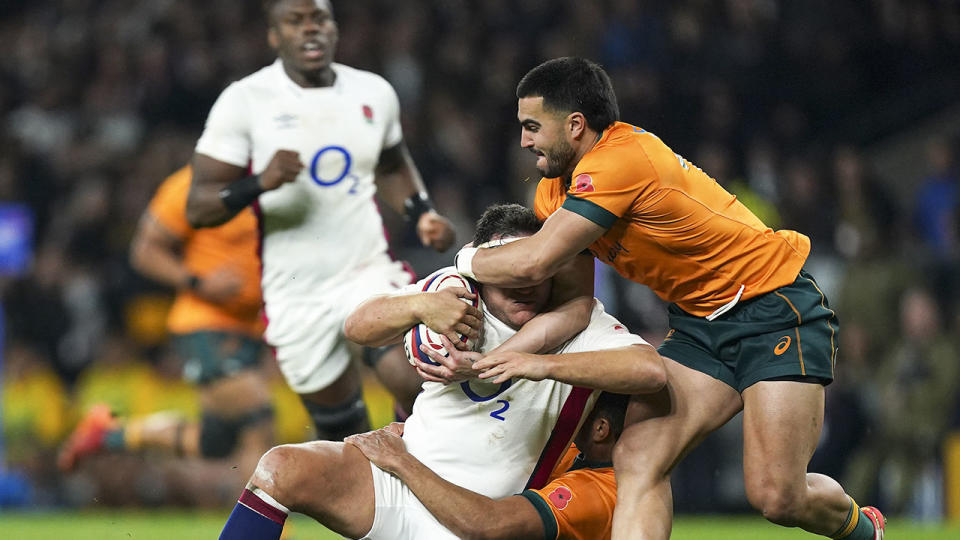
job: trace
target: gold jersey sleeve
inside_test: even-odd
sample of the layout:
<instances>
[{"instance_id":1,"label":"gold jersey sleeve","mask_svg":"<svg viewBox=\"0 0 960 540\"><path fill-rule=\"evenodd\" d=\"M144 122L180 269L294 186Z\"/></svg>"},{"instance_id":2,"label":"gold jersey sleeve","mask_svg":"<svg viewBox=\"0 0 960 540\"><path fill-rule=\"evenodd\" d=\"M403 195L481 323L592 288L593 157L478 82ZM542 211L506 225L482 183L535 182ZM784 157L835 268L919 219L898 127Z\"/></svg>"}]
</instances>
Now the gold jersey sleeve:
<instances>
[{"instance_id":1,"label":"gold jersey sleeve","mask_svg":"<svg viewBox=\"0 0 960 540\"><path fill-rule=\"evenodd\" d=\"M612 266L624 277L648 286L663 299L694 315L706 317L738 296L744 301L793 282L809 254L810 244L808 237L794 231L773 231L706 173L673 151L653 134L631 125L619 122L606 130L595 146L579 161L568 186L559 178L541 180L535 201L537 214L541 219L562 207L606 228L607 232L590 246L590 251L600 260Z\"/></svg>"},{"instance_id":2,"label":"gold jersey sleeve","mask_svg":"<svg viewBox=\"0 0 960 540\"><path fill-rule=\"evenodd\" d=\"M541 489L529 490L524 494L534 505L544 522L545 538L563 540L598 540L611 538L613 514L616 501L616 481L612 466L601 468L584 468L570 471L556 478Z\"/></svg>"},{"instance_id":3,"label":"gold jersey sleeve","mask_svg":"<svg viewBox=\"0 0 960 540\"><path fill-rule=\"evenodd\" d=\"M210 229L192 229L186 219L186 204L193 173L188 165L168 177L157 190L146 211L159 223L182 242L184 263L191 273L201 278L212 273L228 268L242 278L243 286L238 295L223 304L214 304L188 291L179 292L167 318L168 329L176 334L205 330L219 330L236 331L256 337L262 335L263 325L260 316L262 301L260 288L259 235L257 220L251 209L246 208L225 224Z\"/></svg>"}]
</instances>

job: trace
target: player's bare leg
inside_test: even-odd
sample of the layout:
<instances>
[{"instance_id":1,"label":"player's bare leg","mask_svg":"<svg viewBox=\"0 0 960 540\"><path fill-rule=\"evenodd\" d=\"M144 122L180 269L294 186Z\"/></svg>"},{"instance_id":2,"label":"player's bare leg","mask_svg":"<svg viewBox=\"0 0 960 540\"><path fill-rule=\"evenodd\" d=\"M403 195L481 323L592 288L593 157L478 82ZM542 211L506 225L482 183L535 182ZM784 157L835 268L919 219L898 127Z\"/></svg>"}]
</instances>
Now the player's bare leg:
<instances>
[{"instance_id":1,"label":"player's bare leg","mask_svg":"<svg viewBox=\"0 0 960 540\"><path fill-rule=\"evenodd\" d=\"M833 536L842 530L851 510L852 501L836 481L826 476L806 472L807 465L816 448L823 423L824 387L818 384L786 381L761 381L743 391L744 409L744 471L747 496L751 504L771 522L786 526L795 526L816 534Z\"/></svg>"},{"instance_id":2,"label":"player's bare leg","mask_svg":"<svg viewBox=\"0 0 960 540\"><path fill-rule=\"evenodd\" d=\"M262 457L240 500L224 529L221 538L279 538L282 523L289 511L301 512L317 520L329 529L350 538L360 538L372 528L375 512L375 497L370 463L356 447L342 443L327 441L315 441L301 444L277 446ZM258 520L271 519L280 521L273 529L275 536L250 534L250 529L259 526Z\"/></svg>"},{"instance_id":3,"label":"player's bare leg","mask_svg":"<svg viewBox=\"0 0 960 540\"><path fill-rule=\"evenodd\" d=\"M79 460L104 451L139 451L149 449L161 450L183 457L224 457L238 451L238 480L248 476L253 470L259 457L273 445L273 424L270 412L271 396L258 371L246 370L229 377L217 380L200 388L200 402L206 418L219 418L222 425L231 425L231 433L218 433L216 426L206 445L202 444L203 429L211 429L210 425L188 421L178 412L164 411L124 421L115 419L87 436L82 445L67 444L60 456L60 466L65 470L71 470ZM235 398L239 395L244 396L243 401ZM216 440L209 445L211 438Z\"/></svg>"},{"instance_id":4,"label":"player's bare leg","mask_svg":"<svg viewBox=\"0 0 960 540\"><path fill-rule=\"evenodd\" d=\"M366 407L363 401L360 371L352 360L341 375L327 387L313 393L299 394L314 424L318 439L339 441L349 435L370 430L370 425Z\"/></svg>"},{"instance_id":5,"label":"player's bare leg","mask_svg":"<svg viewBox=\"0 0 960 540\"><path fill-rule=\"evenodd\" d=\"M618 487L616 510L614 514L613 538L624 540L665 540L669 538L672 525L672 498L669 476L675 465L708 434L724 424L742 408L741 398L733 388L710 376L684 366L668 358L663 358L667 373L667 387L656 394L632 397L626 419L627 426L614 450L614 463Z\"/></svg>"},{"instance_id":6,"label":"player's bare leg","mask_svg":"<svg viewBox=\"0 0 960 540\"><path fill-rule=\"evenodd\" d=\"M259 417L248 422L237 436L236 450L233 454L237 459L237 470L245 477L253 471L261 455L274 445L274 426L272 413L268 416L261 414L265 411L272 411L272 395L262 373L258 370L246 370L226 379L215 382L201 393L201 404L204 410L227 419L236 418L250 418L252 414ZM195 444L203 448L198 440ZM237 396L245 396L241 401Z\"/></svg>"},{"instance_id":7,"label":"player's bare leg","mask_svg":"<svg viewBox=\"0 0 960 540\"><path fill-rule=\"evenodd\" d=\"M208 415L226 420L241 419L266 407L270 407L271 396L258 371L248 370L226 378L215 381L200 390L201 409ZM132 420L127 424L128 437L132 436L138 439L138 447L142 449L160 449L174 452L184 457L225 457L225 455L207 456L203 450L202 435L203 426L199 423L187 421L175 414L159 413L141 419ZM270 417L264 417L245 426L236 436L236 448L249 457L238 468L243 477L252 472L258 458L273 445L273 424ZM235 396L245 396L239 401ZM129 434L133 430L138 430L136 434ZM235 445L228 445L231 451Z\"/></svg>"}]
</instances>

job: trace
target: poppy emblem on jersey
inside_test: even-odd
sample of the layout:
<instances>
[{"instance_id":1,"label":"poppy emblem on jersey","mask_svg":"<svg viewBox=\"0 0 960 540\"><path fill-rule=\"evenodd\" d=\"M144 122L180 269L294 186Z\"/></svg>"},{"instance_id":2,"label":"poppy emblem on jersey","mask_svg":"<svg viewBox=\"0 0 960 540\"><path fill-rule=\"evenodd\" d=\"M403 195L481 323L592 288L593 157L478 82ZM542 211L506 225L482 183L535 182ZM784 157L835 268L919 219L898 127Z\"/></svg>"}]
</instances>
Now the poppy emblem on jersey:
<instances>
[{"instance_id":1,"label":"poppy emblem on jersey","mask_svg":"<svg viewBox=\"0 0 960 540\"><path fill-rule=\"evenodd\" d=\"M596 191L592 183L592 177L588 174L584 173L577 176L574 181L572 191L576 193L592 192Z\"/></svg>"},{"instance_id":2,"label":"poppy emblem on jersey","mask_svg":"<svg viewBox=\"0 0 960 540\"><path fill-rule=\"evenodd\" d=\"M790 346L792 341L789 336L782 336L774 348L774 354L779 356L785 353Z\"/></svg>"},{"instance_id":3,"label":"poppy emblem on jersey","mask_svg":"<svg viewBox=\"0 0 960 540\"><path fill-rule=\"evenodd\" d=\"M548 496L548 498L557 509L562 510L566 508L572 498L572 492L566 487L560 486L553 490Z\"/></svg>"},{"instance_id":4,"label":"poppy emblem on jersey","mask_svg":"<svg viewBox=\"0 0 960 540\"><path fill-rule=\"evenodd\" d=\"M364 117L368 123L373 123L373 109L368 105L363 105L362 110Z\"/></svg>"},{"instance_id":5,"label":"poppy emblem on jersey","mask_svg":"<svg viewBox=\"0 0 960 540\"><path fill-rule=\"evenodd\" d=\"M613 329L616 331L621 332L626 332L626 328L624 326L617 324L618 325L614 325Z\"/></svg>"}]
</instances>

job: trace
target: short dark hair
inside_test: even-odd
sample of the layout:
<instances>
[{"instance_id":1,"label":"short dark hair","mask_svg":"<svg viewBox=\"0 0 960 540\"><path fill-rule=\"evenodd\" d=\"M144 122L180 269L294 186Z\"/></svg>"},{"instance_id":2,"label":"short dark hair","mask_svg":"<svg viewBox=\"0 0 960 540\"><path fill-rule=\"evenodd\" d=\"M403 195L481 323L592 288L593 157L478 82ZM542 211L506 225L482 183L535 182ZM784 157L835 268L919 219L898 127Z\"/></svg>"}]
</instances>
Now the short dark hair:
<instances>
[{"instance_id":1,"label":"short dark hair","mask_svg":"<svg viewBox=\"0 0 960 540\"><path fill-rule=\"evenodd\" d=\"M262 11L267 19L268 26L272 26L274 22L272 18L273 14L273 10L276 5L283 0L261 0ZM333 10L332 0L327 0L327 4L332 16Z\"/></svg>"},{"instance_id":2,"label":"short dark hair","mask_svg":"<svg viewBox=\"0 0 960 540\"><path fill-rule=\"evenodd\" d=\"M608 392L602 392L597 401L591 414L590 422L598 418L605 417L611 425L611 429L615 437L619 437L623 430L626 410L630 399L630 395Z\"/></svg>"},{"instance_id":3,"label":"short dark hair","mask_svg":"<svg viewBox=\"0 0 960 540\"><path fill-rule=\"evenodd\" d=\"M486 209L476 224L476 230L473 240L474 246L490 241L495 236L515 236L519 234L534 234L540 230L542 224L531 209L518 204L495 204Z\"/></svg>"},{"instance_id":4,"label":"short dark hair","mask_svg":"<svg viewBox=\"0 0 960 540\"><path fill-rule=\"evenodd\" d=\"M529 97L543 97L544 109L563 112L582 112L589 127L598 132L603 131L619 119L619 109L611 81L602 67L591 61L577 57L563 57L544 62L531 70L521 79L517 87L517 99Z\"/></svg>"}]
</instances>

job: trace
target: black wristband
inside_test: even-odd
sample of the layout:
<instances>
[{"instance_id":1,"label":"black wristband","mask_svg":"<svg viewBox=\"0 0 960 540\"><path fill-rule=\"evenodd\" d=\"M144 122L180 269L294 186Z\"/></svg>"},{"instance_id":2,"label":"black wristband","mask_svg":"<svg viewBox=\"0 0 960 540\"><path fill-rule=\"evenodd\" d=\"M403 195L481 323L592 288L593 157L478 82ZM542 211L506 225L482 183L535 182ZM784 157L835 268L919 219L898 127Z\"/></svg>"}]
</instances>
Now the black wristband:
<instances>
[{"instance_id":1,"label":"black wristband","mask_svg":"<svg viewBox=\"0 0 960 540\"><path fill-rule=\"evenodd\" d=\"M405 219L408 221L415 222L419 220L420 216L424 213L434 209L433 205L426 193L414 193L404 202L405 212Z\"/></svg>"},{"instance_id":2,"label":"black wristband","mask_svg":"<svg viewBox=\"0 0 960 540\"><path fill-rule=\"evenodd\" d=\"M219 197L227 209L234 212L241 210L253 202L258 196L264 192L259 183L259 175L251 175L235 181L219 191Z\"/></svg>"}]
</instances>

